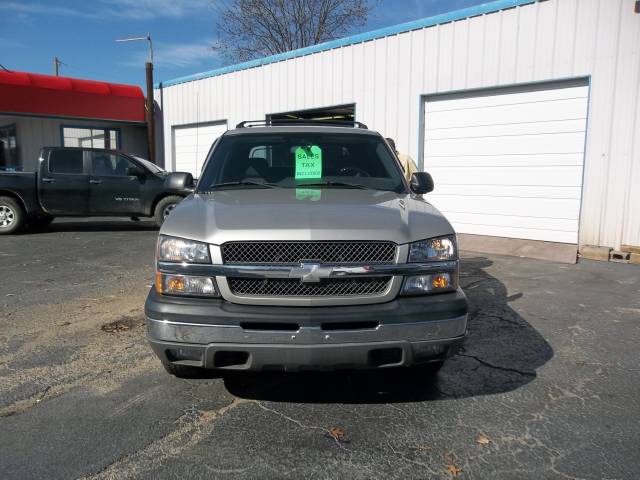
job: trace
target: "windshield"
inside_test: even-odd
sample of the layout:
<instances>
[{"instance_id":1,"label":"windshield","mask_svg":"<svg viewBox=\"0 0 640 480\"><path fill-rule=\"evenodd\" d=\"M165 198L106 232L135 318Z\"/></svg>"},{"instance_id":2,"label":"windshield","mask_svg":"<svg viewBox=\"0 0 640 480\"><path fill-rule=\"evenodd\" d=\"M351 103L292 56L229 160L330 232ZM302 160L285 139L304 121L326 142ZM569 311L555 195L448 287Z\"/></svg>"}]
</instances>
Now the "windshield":
<instances>
[{"instance_id":1,"label":"windshield","mask_svg":"<svg viewBox=\"0 0 640 480\"><path fill-rule=\"evenodd\" d=\"M131 156L137 160L154 173L160 173L165 172L165 170L153 163L148 160L145 159L134 155Z\"/></svg>"},{"instance_id":2,"label":"windshield","mask_svg":"<svg viewBox=\"0 0 640 480\"><path fill-rule=\"evenodd\" d=\"M406 188L398 163L382 138L377 135L293 132L272 134L250 134L221 137L208 162L198 185L198 193L219 189L239 189L276 187L289 188L309 186L321 188L362 188L403 192Z\"/></svg>"}]
</instances>

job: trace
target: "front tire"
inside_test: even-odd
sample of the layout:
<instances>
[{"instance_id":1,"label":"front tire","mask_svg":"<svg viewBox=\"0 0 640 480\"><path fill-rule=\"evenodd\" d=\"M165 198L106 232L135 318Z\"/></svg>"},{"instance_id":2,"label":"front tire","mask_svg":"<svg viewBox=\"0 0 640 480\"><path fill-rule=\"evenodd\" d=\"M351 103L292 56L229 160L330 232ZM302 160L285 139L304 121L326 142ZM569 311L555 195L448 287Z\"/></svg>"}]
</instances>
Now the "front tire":
<instances>
[{"instance_id":1,"label":"front tire","mask_svg":"<svg viewBox=\"0 0 640 480\"><path fill-rule=\"evenodd\" d=\"M183 197L173 195L162 198L158 203L155 208L154 217L156 224L160 227L168 216L178 203L180 203L183 199Z\"/></svg>"},{"instance_id":2,"label":"front tire","mask_svg":"<svg viewBox=\"0 0 640 480\"><path fill-rule=\"evenodd\" d=\"M0 235L5 234L12 234L17 232L24 226L25 220L25 213L20 204L13 198L2 196L4 197L0 197Z\"/></svg>"}]
</instances>

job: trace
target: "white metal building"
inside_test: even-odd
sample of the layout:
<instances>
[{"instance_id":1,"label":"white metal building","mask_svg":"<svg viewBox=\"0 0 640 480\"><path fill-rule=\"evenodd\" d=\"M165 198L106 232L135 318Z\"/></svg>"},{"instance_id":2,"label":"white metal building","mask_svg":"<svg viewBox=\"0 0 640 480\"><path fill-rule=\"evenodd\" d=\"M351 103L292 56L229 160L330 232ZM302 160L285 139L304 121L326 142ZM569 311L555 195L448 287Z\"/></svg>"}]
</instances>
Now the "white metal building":
<instances>
[{"instance_id":1,"label":"white metal building","mask_svg":"<svg viewBox=\"0 0 640 480\"><path fill-rule=\"evenodd\" d=\"M409 153L434 179L437 189L427 198L449 217L459 233L505 238L547 241L569 246L598 245L619 248L620 244L640 245L640 15L635 0L501 0L249 62L160 83L155 92L162 112L161 127L166 167L198 173L214 138L241 121L277 114L334 107L354 109L355 118L396 141L399 150Z\"/></svg>"}]
</instances>

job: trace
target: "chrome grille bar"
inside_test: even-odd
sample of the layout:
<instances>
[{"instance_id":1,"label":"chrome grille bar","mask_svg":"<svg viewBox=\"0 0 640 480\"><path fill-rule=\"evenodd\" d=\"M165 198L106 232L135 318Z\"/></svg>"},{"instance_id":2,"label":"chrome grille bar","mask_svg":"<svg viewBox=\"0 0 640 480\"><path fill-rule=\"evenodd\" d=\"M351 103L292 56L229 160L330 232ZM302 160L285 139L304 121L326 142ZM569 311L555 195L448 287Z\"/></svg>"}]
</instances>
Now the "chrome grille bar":
<instances>
[{"instance_id":1,"label":"chrome grille bar","mask_svg":"<svg viewBox=\"0 0 640 480\"><path fill-rule=\"evenodd\" d=\"M298 278L297 271L300 266L280 265L213 265L158 262L158 270L163 273L205 276L217 276L247 278ZM457 261L442 261L438 262L373 265L334 266L322 264L318 267L328 272L326 278L361 277L406 275L418 275L432 272L455 271L457 267Z\"/></svg>"}]
</instances>

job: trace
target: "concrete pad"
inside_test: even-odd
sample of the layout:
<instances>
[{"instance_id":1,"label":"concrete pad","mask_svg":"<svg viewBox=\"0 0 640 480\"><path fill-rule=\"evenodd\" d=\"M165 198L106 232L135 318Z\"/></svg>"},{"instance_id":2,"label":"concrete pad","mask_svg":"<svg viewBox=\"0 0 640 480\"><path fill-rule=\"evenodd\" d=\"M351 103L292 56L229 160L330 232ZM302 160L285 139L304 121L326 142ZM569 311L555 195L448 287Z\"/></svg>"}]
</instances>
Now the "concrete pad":
<instances>
[{"instance_id":1,"label":"concrete pad","mask_svg":"<svg viewBox=\"0 0 640 480\"><path fill-rule=\"evenodd\" d=\"M626 244L622 244L620 250L627 252L638 254L640 254L640 246L630 245Z\"/></svg>"},{"instance_id":2,"label":"concrete pad","mask_svg":"<svg viewBox=\"0 0 640 480\"><path fill-rule=\"evenodd\" d=\"M599 246L589 245L582 245L579 250L581 256L588 259L604 261L609 261L610 254L612 250L610 247Z\"/></svg>"},{"instance_id":3,"label":"concrete pad","mask_svg":"<svg viewBox=\"0 0 640 480\"><path fill-rule=\"evenodd\" d=\"M555 261L555 262L575 264L577 260L577 245L531 240L467 234L458 234L458 244L460 250L476 252L499 254L538 259Z\"/></svg>"}]
</instances>

